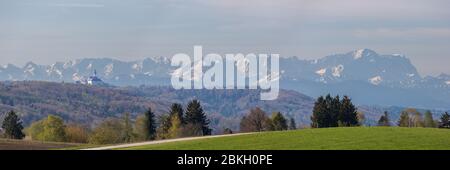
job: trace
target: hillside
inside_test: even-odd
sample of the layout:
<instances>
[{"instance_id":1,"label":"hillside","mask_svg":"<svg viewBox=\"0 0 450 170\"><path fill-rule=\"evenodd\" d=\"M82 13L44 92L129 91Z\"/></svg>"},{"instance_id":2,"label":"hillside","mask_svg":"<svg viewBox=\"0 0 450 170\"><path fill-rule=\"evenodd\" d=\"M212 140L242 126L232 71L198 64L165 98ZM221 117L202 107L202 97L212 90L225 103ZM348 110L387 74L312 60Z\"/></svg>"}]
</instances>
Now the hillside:
<instances>
[{"instance_id":1,"label":"hillside","mask_svg":"<svg viewBox=\"0 0 450 170\"><path fill-rule=\"evenodd\" d=\"M262 133L245 135L184 141L150 145L128 148L123 149L150 150L450 150L450 134L448 129L409 128L387 127L374 127L366 128L357 127L355 128L336 128L314 129L305 129L293 131L273 132L266 132Z\"/></svg>"},{"instance_id":2,"label":"hillside","mask_svg":"<svg viewBox=\"0 0 450 170\"><path fill-rule=\"evenodd\" d=\"M256 90L175 90L169 87L156 87L152 86L130 87L102 87L90 86L68 83L59 83L28 81L21 82L0 82L0 113L4 113L12 109L16 110L20 114L26 125L49 114L53 114L61 116L68 122L75 122L93 126L107 117L121 117L123 113L128 112L134 117L138 114L143 113L148 107L152 107L156 114L159 115L166 113L170 105L175 102L185 105L190 99L199 99L211 122L211 126L220 133L226 127L237 131L240 118L251 109L258 106L265 110L269 115L273 111L280 111L288 117L293 117L301 124L308 124L314 100L314 99L294 91L281 90L278 100L268 101L263 101L259 100L260 91Z\"/></svg>"}]
</instances>

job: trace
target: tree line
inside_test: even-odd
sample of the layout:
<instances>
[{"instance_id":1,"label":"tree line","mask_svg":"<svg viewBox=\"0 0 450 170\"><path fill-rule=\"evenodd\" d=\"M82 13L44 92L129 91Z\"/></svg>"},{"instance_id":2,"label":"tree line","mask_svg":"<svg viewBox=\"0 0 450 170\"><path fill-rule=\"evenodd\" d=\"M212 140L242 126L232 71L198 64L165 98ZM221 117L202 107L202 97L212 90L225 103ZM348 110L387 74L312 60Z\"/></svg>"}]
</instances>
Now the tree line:
<instances>
[{"instance_id":1,"label":"tree line","mask_svg":"<svg viewBox=\"0 0 450 170\"><path fill-rule=\"evenodd\" d=\"M341 100L339 95L333 97L329 94L325 96L326 97L321 96L317 99L314 105L313 112L311 118L311 127L314 128L339 127L357 126L362 125L358 119L358 115L356 107L348 96L344 96L342 100Z\"/></svg>"},{"instance_id":2,"label":"tree line","mask_svg":"<svg viewBox=\"0 0 450 170\"><path fill-rule=\"evenodd\" d=\"M137 117L135 121L132 121L129 113L124 113L121 118L108 118L101 122L93 129L77 124L66 124L61 117L53 115L49 115L45 118L34 122L28 127L24 129L22 122L16 113L13 111L8 112L2 124L3 133L2 137L13 139L22 139L28 135L32 140L47 141L81 143L104 144L122 143L153 140L158 139L165 139L192 136L198 136L211 135L211 130L209 127L209 121L199 101L197 100L192 100L187 105L185 110L181 104L175 103L171 105L169 113L164 114L157 117L154 113L151 108Z\"/></svg>"},{"instance_id":3,"label":"tree line","mask_svg":"<svg viewBox=\"0 0 450 170\"><path fill-rule=\"evenodd\" d=\"M426 111L424 115L424 117L421 112L420 112L415 109L411 108L409 108L402 111L398 120L396 123L397 126L402 127L417 127L438 128L450 128L450 115L446 112L442 114L439 121L434 119L431 111ZM384 113L380 118L378 121L378 126L391 126L392 124L389 117L389 113L388 112L384 112Z\"/></svg>"},{"instance_id":4,"label":"tree line","mask_svg":"<svg viewBox=\"0 0 450 170\"><path fill-rule=\"evenodd\" d=\"M103 144L122 143L160 139L166 139L193 136L200 136L211 135L210 122L198 100L193 100L187 103L185 110L180 103L174 103L169 107L169 112L156 117L151 108L137 116L136 120L131 120L129 113L124 113L121 118L108 118L101 122L94 129L78 124L66 123L60 116L50 115L40 120L33 122L29 127L24 128L21 120L15 111L11 111L7 113L1 126L0 137L15 139L23 139L26 135L33 140L63 142L82 143ZM342 127L360 126L364 124L364 114L359 112L348 96L344 96L342 99L338 96L325 95L327 96L320 96L315 102L311 118L311 128ZM243 117L240 122L240 132L251 132L274 131L293 130L297 129L296 121L292 118L287 119L281 112L273 112L269 118L267 113L260 108L256 107ZM427 111L424 115L415 109L405 109L401 113L396 125L402 127L429 127L450 128L450 115L446 112L441 116L439 121L434 120L431 111ZM380 117L377 126L392 126L388 111L384 112ZM225 128L222 134L230 134L234 132L231 129Z\"/></svg>"},{"instance_id":5,"label":"tree line","mask_svg":"<svg viewBox=\"0 0 450 170\"><path fill-rule=\"evenodd\" d=\"M341 100L339 96L332 97L329 93L326 97L321 96L316 100L311 118L311 127L314 128L339 127L358 126L364 125L365 119L364 113L356 111L357 109L348 96L344 96ZM450 128L450 115L446 112L441 116L439 121L433 119L433 115L431 111L426 111L424 115L415 109L409 108L402 111L396 125L400 127L421 127L436 128L434 127L443 128ZM385 111L380 117L377 123L378 126L391 126L392 124L387 111Z\"/></svg>"},{"instance_id":6,"label":"tree line","mask_svg":"<svg viewBox=\"0 0 450 170\"><path fill-rule=\"evenodd\" d=\"M243 116L240 122L240 131L243 132L251 132L274 131L293 130L297 129L297 126L294 119L292 118L291 117L288 121L280 112L273 112L270 118L267 116L268 114L258 107L255 108L250 110L250 112L245 116Z\"/></svg>"}]
</instances>

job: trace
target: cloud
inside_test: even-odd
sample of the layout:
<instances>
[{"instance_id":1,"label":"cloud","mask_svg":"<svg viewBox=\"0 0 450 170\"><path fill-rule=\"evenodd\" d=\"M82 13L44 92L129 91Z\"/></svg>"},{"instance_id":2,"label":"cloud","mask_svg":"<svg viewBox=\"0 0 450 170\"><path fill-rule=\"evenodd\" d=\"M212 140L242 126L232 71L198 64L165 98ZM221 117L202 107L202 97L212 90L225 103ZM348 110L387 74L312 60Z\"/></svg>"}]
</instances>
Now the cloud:
<instances>
[{"instance_id":1,"label":"cloud","mask_svg":"<svg viewBox=\"0 0 450 170\"><path fill-rule=\"evenodd\" d=\"M375 1L371 0L291 0L266 0L262 1L258 0L234 0L212 1L198 0L198 2L205 4L211 7L221 9L227 11L231 14L249 16L254 16L269 17L274 15L277 16L286 16L329 17L339 17L362 18L366 17L381 18L398 18L421 17L448 17L450 13L447 8L450 4L450 1L446 0L429 0L425 1L421 0L379 0Z\"/></svg>"},{"instance_id":2,"label":"cloud","mask_svg":"<svg viewBox=\"0 0 450 170\"><path fill-rule=\"evenodd\" d=\"M48 4L48 6L55 7L60 7L73 8L71 7L80 8L101 8L106 6L103 4L86 3L51 3L53 4Z\"/></svg>"},{"instance_id":3,"label":"cloud","mask_svg":"<svg viewBox=\"0 0 450 170\"><path fill-rule=\"evenodd\" d=\"M355 30L353 34L355 36L361 38L377 38L375 37L382 38L403 38L407 37L412 38L410 37L427 38L439 38L450 37L450 28L413 28L401 29L383 28L380 28L376 29L363 29Z\"/></svg>"}]
</instances>

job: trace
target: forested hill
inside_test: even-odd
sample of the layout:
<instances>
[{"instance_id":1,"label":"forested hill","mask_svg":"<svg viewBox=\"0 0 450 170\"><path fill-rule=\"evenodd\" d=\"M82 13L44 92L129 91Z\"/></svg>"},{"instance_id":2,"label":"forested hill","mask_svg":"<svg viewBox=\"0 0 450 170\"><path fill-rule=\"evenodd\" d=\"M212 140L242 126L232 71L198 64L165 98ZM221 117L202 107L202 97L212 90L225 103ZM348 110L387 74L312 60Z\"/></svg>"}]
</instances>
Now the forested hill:
<instances>
[{"instance_id":1,"label":"forested hill","mask_svg":"<svg viewBox=\"0 0 450 170\"><path fill-rule=\"evenodd\" d=\"M259 106L269 114L273 111L280 111L286 116L295 118L299 124L308 124L314 102L313 98L307 96L294 91L281 90L278 99L273 101L263 101L259 100L260 90L175 90L169 87L142 86L140 87L102 87L90 86L68 83L38 82L40 81L17 81L13 82L0 82L0 113L4 113L10 110L14 110L18 112L26 125L47 115L52 114L60 116L69 123L73 122L85 124L93 126L107 117L120 117L126 112L131 113L133 117L144 112L149 106L153 109L157 115L166 113L170 105L175 102L185 105L190 99L199 99L211 121L212 128L219 130L226 127L237 129L239 125L240 118L250 109Z\"/></svg>"}]
</instances>

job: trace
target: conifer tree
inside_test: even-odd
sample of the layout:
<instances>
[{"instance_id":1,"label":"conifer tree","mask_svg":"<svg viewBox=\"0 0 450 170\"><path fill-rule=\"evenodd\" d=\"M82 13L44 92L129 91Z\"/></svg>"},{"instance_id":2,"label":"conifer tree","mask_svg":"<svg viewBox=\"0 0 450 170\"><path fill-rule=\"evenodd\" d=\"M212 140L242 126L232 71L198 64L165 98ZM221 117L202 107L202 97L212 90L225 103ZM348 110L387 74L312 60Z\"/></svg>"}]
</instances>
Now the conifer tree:
<instances>
[{"instance_id":1,"label":"conifer tree","mask_svg":"<svg viewBox=\"0 0 450 170\"><path fill-rule=\"evenodd\" d=\"M314 105L313 112L311 118L311 127L314 128L318 128L327 127L326 117L327 111L326 102L323 96L319 96L317 100Z\"/></svg>"},{"instance_id":2,"label":"conifer tree","mask_svg":"<svg viewBox=\"0 0 450 170\"><path fill-rule=\"evenodd\" d=\"M272 123L273 130L278 131L287 130L288 128L287 121L284 117L280 112L274 112L272 115L272 119L271 123Z\"/></svg>"},{"instance_id":3,"label":"conifer tree","mask_svg":"<svg viewBox=\"0 0 450 170\"><path fill-rule=\"evenodd\" d=\"M139 137L140 140L154 140L156 136L156 125L155 116L150 107L145 113L137 118L135 124L135 128L137 132L136 132Z\"/></svg>"},{"instance_id":4,"label":"conifer tree","mask_svg":"<svg viewBox=\"0 0 450 170\"><path fill-rule=\"evenodd\" d=\"M327 126L325 127L338 127L339 125L339 119L341 111L341 105L340 98L337 94L333 99L329 93L326 97L327 108L328 108L326 117L327 117L326 122Z\"/></svg>"},{"instance_id":5,"label":"conifer tree","mask_svg":"<svg viewBox=\"0 0 450 170\"><path fill-rule=\"evenodd\" d=\"M297 128L297 126L295 120L292 118L290 118L289 130L296 130Z\"/></svg>"},{"instance_id":6,"label":"conifer tree","mask_svg":"<svg viewBox=\"0 0 450 170\"><path fill-rule=\"evenodd\" d=\"M343 126L358 126L359 124L357 114L357 109L352 103L350 98L346 96L341 100L339 96L332 97L329 93L328 95L324 97L320 96L315 103L313 110L313 113L311 117L311 127L314 128L332 127Z\"/></svg>"},{"instance_id":7,"label":"conifer tree","mask_svg":"<svg viewBox=\"0 0 450 170\"><path fill-rule=\"evenodd\" d=\"M198 100L192 100L192 101L188 103L186 110L185 117L184 119L186 123L195 124L193 125L197 124L201 125L202 129L203 135L211 135L211 130L209 127L209 123L210 123L206 116L200 103Z\"/></svg>"},{"instance_id":8,"label":"conifer tree","mask_svg":"<svg viewBox=\"0 0 450 170\"><path fill-rule=\"evenodd\" d=\"M5 131L4 133L6 138L15 139L22 139L26 136L25 135L22 131L23 129L22 122L15 112L13 111L11 111L7 113L6 117L5 117L1 127Z\"/></svg>"},{"instance_id":9,"label":"conifer tree","mask_svg":"<svg viewBox=\"0 0 450 170\"><path fill-rule=\"evenodd\" d=\"M441 116L439 124L439 128L448 128L449 130L450 126L450 115L446 112Z\"/></svg>"},{"instance_id":10,"label":"conifer tree","mask_svg":"<svg viewBox=\"0 0 450 170\"><path fill-rule=\"evenodd\" d=\"M340 121L341 122L343 126L356 126L360 123L358 123L357 112L356 107L352 104L351 100L348 96L344 96L344 97L340 103L341 104L339 112L339 117L338 121ZM339 100L339 98L334 99L337 100Z\"/></svg>"}]
</instances>

